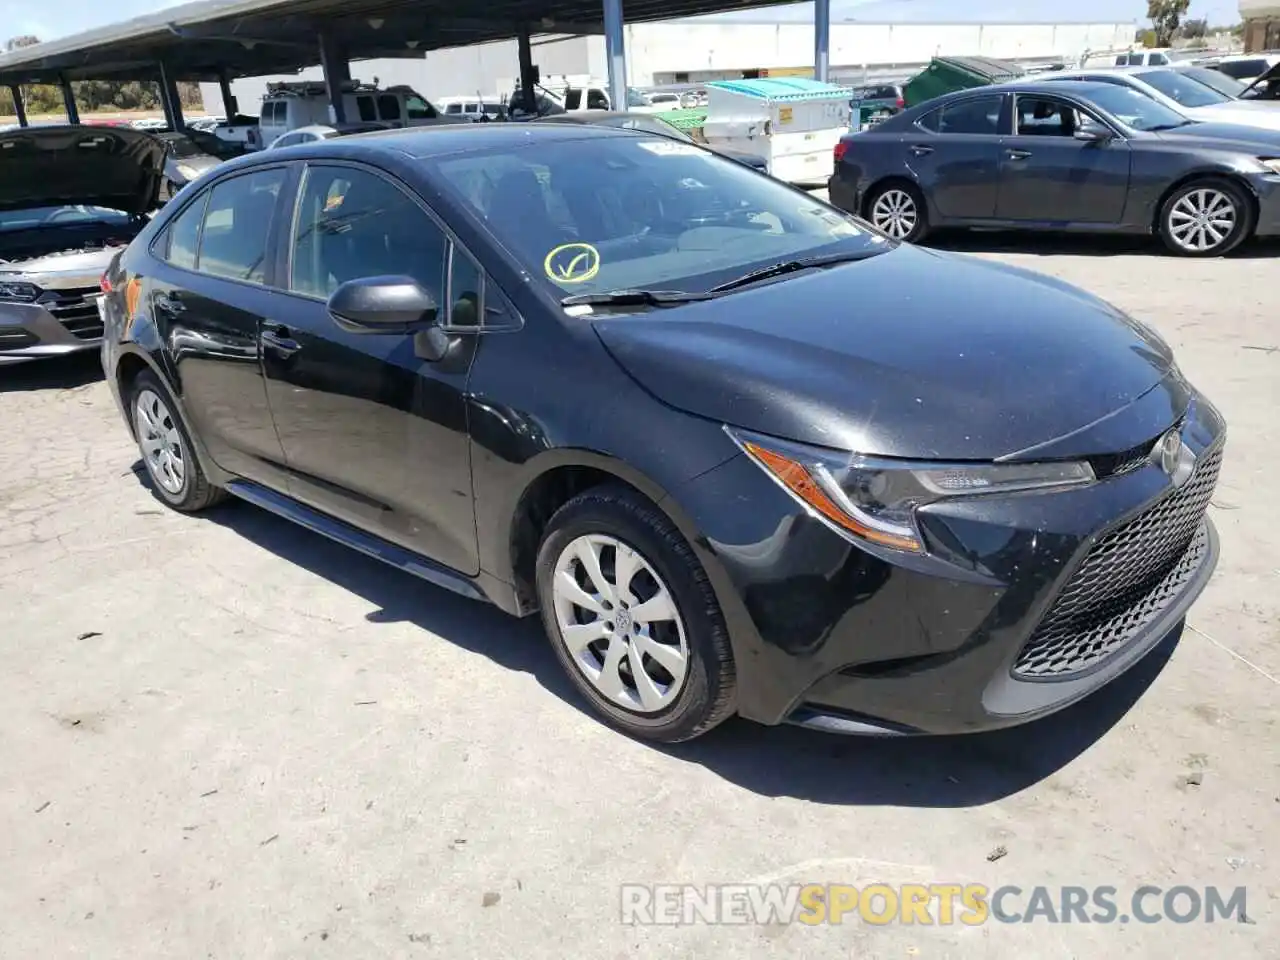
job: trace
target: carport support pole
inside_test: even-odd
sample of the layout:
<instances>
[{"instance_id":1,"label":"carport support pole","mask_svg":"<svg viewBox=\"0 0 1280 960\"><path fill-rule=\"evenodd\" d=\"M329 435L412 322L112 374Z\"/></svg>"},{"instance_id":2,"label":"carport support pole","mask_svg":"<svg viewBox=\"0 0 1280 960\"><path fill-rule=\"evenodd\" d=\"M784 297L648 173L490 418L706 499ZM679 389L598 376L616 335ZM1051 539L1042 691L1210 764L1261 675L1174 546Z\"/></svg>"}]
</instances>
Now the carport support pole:
<instances>
[{"instance_id":1,"label":"carport support pole","mask_svg":"<svg viewBox=\"0 0 1280 960\"><path fill-rule=\"evenodd\" d=\"M830 11L830 0L814 0L815 73L815 80L825 83L829 80Z\"/></svg>"},{"instance_id":2,"label":"carport support pole","mask_svg":"<svg viewBox=\"0 0 1280 960\"><path fill-rule=\"evenodd\" d=\"M160 76L159 85L166 123L170 129L176 132L184 129L185 125L179 93L175 82L166 64L162 62L159 64Z\"/></svg>"},{"instance_id":3,"label":"carport support pole","mask_svg":"<svg viewBox=\"0 0 1280 960\"><path fill-rule=\"evenodd\" d=\"M624 111L628 110L627 81L625 54L625 42L622 0L603 0L604 25L609 87L609 93L612 109Z\"/></svg>"},{"instance_id":4,"label":"carport support pole","mask_svg":"<svg viewBox=\"0 0 1280 960\"><path fill-rule=\"evenodd\" d=\"M530 31L526 28L521 28L517 38L520 79L520 87L521 107L527 114L535 114L537 110L537 99L534 78L534 68L532 59Z\"/></svg>"},{"instance_id":5,"label":"carport support pole","mask_svg":"<svg viewBox=\"0 0 1280 960\"><path fill-rule=\"evenodd\" d=\"M219 75L219 84L225 115L230 121L238 112L238 105L235 98L232 93L229 78L224 74Z\"/></svg>"},{"instance_id":6,"label":"carport support pole","mask_svg":"<svg viewBox=\"0 0 1280 960\"><path fill-rule=\"evenodd\" d=\"M10 84L9 88L13 102L16 116L19 126L24 128L28 126L28 121L20 85L16 84Z\"/></svg>"},{"instance_id":7,"label":"carport support pole","mask_svg":"<svg viewBox=\"0 0 1280 960\"><path fill-rule=\"evenodd\" d=\"M65 110L68 124L75 125L79 123L79 117L71 82L64 78L60 83L63 96Z\"/></svg>"},{"instance_id":8,"label":"carport support pole","mask_svg":"<svg viewBox=\"0 0 1280 960\"><path fill-rule=\"evenodd\" d=\"M344 87L351 81L349 64L334 37L327 33L321 33L319 37L321 64L330 104L330 111L333 123L345 123L347 119L345 114Z\"/></svg>"}]
</instances>

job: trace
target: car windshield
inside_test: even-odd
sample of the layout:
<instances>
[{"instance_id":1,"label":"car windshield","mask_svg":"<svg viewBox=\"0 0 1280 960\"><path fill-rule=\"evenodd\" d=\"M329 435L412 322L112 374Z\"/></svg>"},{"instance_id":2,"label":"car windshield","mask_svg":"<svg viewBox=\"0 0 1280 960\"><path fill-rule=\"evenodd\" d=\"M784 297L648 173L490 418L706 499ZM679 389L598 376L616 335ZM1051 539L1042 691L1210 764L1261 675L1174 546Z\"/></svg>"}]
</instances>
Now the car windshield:
<instances>
[{"instance_id":1,"label":"car windshield","mask_svg":"<svg viewBox=\"0 0 1280 960\"><path fill-rule=\"evenodd\" d=\"M700 148L662 137L620 137L536 141L515 149L486 150L428 162L508 250L559 296L641 289L699 293L753 269L798 258L888 249L889 244L850 216L789 187Z\"/></svg>"},{"instance_id":2,"label":"car windshield","mask_svg":"<svg viewBox=\"0 0 1280 960\"><path fill-rule=\"evenodd\" d=\"M1086 99L1109 113L1126 126L1139 131L1156 131L1188 125L1192 122L1185 116L1165 106L1148 96L1130 87L1110 84L1099 84L1086 95Z\"/></svg>"},{"instance_id":3,"label":"car windshield","mask_svg":"<svg viewBox=\"0 0 1280 960\"><path fill-rule=\"evenodd\" d=\"M1246 89L1247 85L1216 70L1193 66L1180 68L1178 72L1216 91L1229 99L1236 99Z\"/></svg>"},{"instance_id":4,"label":"car windshield","mask_svg":"<svg viewBox=\"0 0 1280 960\"><path fill-rule=\"evenodd\" d=\"M130 222L130 216L126 213L108 208L85 205L65 205L32 208L0 212L0 233L4 233L55 226L83 225L93 223L123 226Z\"/></svg>"},{"instance_id":5,"label":"car windshield","mask_svg":"<svg viewBox=\"0 0 1280 960\"><path fill-rule=\"evenodd\" d=\"M1138 71L1135 75L1139 79L1184 107L1196 108L1211 106L1227 102L1230 98L1178 71L1166 69Z\"/></svg>"}]
</instances>

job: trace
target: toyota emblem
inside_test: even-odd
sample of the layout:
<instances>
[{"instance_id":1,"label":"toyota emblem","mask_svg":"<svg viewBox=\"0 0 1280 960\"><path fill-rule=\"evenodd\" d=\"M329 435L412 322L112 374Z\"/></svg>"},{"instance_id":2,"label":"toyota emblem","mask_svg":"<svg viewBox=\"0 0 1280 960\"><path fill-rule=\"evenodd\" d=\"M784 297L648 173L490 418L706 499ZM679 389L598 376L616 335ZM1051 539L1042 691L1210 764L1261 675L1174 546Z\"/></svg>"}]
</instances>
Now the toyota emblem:
<instances>
[{"instance_id":1,"label":"toyota emblem","mask_svg":"<svg viewBox=\"0 0 1280 960\"><path fill-rule=\"evenodd\" d=\"M1177 427L1165 433L1158 442L1152 452L1152 460L1157 463L1164 473L1169 476L1173 487L1178 488L1184 485L1194 472L1196 461L1194 454L1183 442Z\"/></svg>"}]
</instances>

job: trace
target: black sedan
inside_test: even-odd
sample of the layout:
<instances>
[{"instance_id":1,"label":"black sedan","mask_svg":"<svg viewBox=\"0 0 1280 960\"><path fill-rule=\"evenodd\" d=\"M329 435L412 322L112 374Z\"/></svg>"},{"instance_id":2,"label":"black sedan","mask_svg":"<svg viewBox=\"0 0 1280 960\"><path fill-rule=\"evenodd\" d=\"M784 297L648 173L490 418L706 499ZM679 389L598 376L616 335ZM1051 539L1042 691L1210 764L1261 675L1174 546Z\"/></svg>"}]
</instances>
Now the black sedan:
<instances>
[{"instance_id":1,"label":"black sedan","mask_svg":"<svg viewBox=\"0 0 1280 960\"><path fill-rule=\"evenodd\" d=\"M640 737L669 741L697 736L731 715L856 733L960 732L1019 723L1070 704L1125 671L1174 629L1215 568L1217 539L1206 513L1223 452L1224 420L1181 375L1166 343L1140 323L1078 288L1025 271L899 244L808 195L694 146L627 131L567 124L474 124L344 138L234 159L180 193L115 261L105 277L103 366L159 499L193 513L232 494L433 583L521 616L539 611L555 654L586 700L610 723Z\"/></svg>"},{"instance_id":2,"label":"black sedan","mask_svg":"<svg viewBox=\"0 0 1280 960\"><path fill-rule=\"evenodd\" d=\"M1130 88L1110 84L1045 82L979 88L941 97L902 113L869 131L845 136L836 147L836 168L829 185L832 203L862 215L893 238L917 242L935 227L986 227L1158 234L1173 253L1189 256L1223 255L1252 236L1280 234L1280 135L1261 129L1195 122Z\"/></svg>"},{"instance_id":3,"label":"black sedan","mask_svg":"<svg viewBox=\"0 0 1280 960\"><path fill-rule=\"evenodd\" d=\"M585 110L571 113L555 114L543 118L538 122L593 124L631 130L663 136L688 144L698 143L690 135L655 115L618 111ZM764 173L768 173L768 164L766 158L760 155L719 147L701 146Z\"/></svg>"}]
</instances>

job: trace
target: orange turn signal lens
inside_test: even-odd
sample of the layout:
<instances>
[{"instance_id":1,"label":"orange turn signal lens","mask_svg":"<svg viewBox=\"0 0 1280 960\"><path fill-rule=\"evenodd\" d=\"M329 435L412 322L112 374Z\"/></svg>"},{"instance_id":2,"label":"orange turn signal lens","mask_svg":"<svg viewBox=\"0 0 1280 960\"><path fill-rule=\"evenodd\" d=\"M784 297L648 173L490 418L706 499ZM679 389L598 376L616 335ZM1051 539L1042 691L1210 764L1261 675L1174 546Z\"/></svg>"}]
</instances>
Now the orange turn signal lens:
<instances>
[{"instance_id":1,"label":"orange turn signal lens","mask_svg":"<svg viewBox=\"0 0 1280 960\"><path fill-rule=\"evenodd\" d=\"M831 522L865 540L895 549L922 553L922 546L918 540L876 529L860 521L832 499L806 466L800 463L750 441L744 439L741 446L796 497Z\"/></svg>"}]
</instances>

